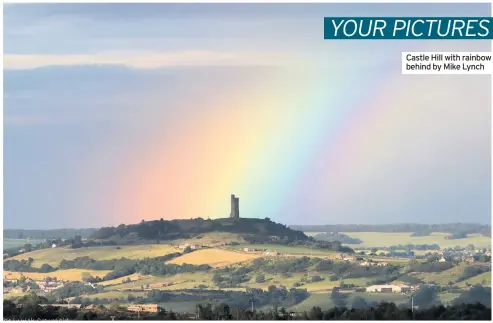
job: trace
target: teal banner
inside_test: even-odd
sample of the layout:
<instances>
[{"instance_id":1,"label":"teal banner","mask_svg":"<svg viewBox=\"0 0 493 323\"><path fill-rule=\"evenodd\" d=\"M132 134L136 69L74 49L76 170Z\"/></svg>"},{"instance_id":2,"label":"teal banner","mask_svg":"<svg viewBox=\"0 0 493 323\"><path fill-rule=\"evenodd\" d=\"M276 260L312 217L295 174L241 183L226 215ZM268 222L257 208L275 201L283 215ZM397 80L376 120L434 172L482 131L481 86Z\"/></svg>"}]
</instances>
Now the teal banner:
<instances>
[{"instance_id":1,"label":"teal banner","mask_svg":"<svg viewBox=\"0 0 493 323\"><path fill-rule=\"evenodd\" d=\"M378 17L324 17L324 39L355 39L359 40L364 39L459 39L493 39L492 26L492 17Z\"/></svg>"}]
</instances>

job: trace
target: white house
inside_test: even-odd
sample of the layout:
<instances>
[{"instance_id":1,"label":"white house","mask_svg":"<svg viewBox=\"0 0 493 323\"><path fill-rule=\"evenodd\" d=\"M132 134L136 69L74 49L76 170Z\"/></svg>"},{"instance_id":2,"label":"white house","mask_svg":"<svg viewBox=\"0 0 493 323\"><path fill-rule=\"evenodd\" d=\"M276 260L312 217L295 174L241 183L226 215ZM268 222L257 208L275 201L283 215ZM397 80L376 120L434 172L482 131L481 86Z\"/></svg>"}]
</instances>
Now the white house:
<instances>
[{"instance_id":1,"label":"white house","mask_svg":"<svg viewBox=\"0 0 493 323\"><path fill-rule=\"evenodd\" d=\"M400 285L402 286L396 285L373 285L371 286L366 288L367 293L368 292L381 293L401 293L411 291L411 287L406 285Z\"/></svg>"}]
</instances>

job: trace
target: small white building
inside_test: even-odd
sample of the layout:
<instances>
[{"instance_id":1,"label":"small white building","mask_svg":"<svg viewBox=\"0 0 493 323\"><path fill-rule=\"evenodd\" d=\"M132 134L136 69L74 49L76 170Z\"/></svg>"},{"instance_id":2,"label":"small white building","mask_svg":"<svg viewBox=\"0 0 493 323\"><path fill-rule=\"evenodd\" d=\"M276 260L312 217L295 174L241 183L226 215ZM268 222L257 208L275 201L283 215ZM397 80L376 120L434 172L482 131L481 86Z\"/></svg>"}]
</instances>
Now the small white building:
<instances>
[{"instance_id":1,"label":"small white building","mask_svg":"<svg viewBox=\"0 0 493 323\"><path fill-rule=\"evenodd\" d=\"M373 285L371 286L366 288L367 293L368 292L379 293L402 293L407 292L412 290L410 286L404 285Z\"/></svg>"},{"instance_id":2,"label":"small white building","mask_svg":"<svg viewBox=\"0 0 493 323\"><path fill-rule=\"evenodd\" d=\"M58 246L56 244L52 244L52 248L56 248Z\"/></svg>"}]
</instances>

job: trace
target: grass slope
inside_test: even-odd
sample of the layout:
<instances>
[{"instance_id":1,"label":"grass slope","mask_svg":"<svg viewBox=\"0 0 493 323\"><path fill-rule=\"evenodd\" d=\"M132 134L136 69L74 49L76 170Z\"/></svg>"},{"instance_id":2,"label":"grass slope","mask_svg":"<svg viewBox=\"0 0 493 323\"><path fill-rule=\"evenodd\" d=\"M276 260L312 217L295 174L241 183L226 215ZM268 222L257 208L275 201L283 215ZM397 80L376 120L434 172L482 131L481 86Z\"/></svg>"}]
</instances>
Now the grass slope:
<instances>
[{"instance_id":1,"label":"grass slope","mask_svg":"<svg viewBox=\"0 0 493 323\"><path fill-rule=\"evenodd\" d=\"M33 267L41 267L42 264L46 263L57 267L62 259L71 260L80 257L87 256L96 260L105 260L118 259L124 257L130 259L142 259L162 256L170 253L177 252L177 249L165 244L146 244L148 245L114 246L93 247L73 249L69 247L65 248L57 248L43 249L19 255L9 259L26 260L30 257L34 259Z\"/></svg>"},{"instance_id":2,"label":"grass slope","mask_svg":"<svg viewBox=\"0 0 493 323\"><path fill-rule=\"evenodd\" d=\"M308 311L314 306L318 306L325 310L331 309L334 305L328 293L311 293L310 297L304 301L300 303L289 308L289 310L298 311ZM380 301L386 301L393 302L397 304L405 302L409 299L409 295L397 294L385 294L371 293L355 292L353 293L349 293L348 300L348 305L350 306L355 297L360 297L364 298L367 302Z\"/></svg>"},{"instance_id":3,"label":"grass slope","mask_svg":"<svg viewBox=\"0 0 493 323\"><path fill-rule=\"evenodd\" d=\"M112 282L106 285L106 290L113 291L136 288L137 289L142 288L146 289L148 284L150 289L171 290L195 288L200 285L205 285L212 288L212 273L204 272L200 272L196 273L188 273L169 276L138 276L132 275L109 281L107 283ZM133 281L128 283L123 283L121 282L129 276Z\"/></svg>"},{"instance_id":4,"label":"grass slope","mask_svg":"<svg viewBox=\"0 0 493 323\"><path fill-rule=\"evenodd\" d=\"M479 284L485 287L487 286L491 286L491 271L489 271L462 281L456 284L456 286L465 288L468 285L466 284L475 285Z\"/></svg>"},{"instance_id":5,"label":"grass slope","mask_svg":"<svg viewBox=\"0 0 493 323\"><path fill-rule=\"evenodd\" d=\"M24 246L26 244L36 245L37 244L42 242L44 240L36 239L18 239L4 238L3 241L3 249L6 250L12 248Z\"/></svg>"},{"instance_id":6,"label":"grass slope","mask_svg":"<svg viewBox=\"0 0 493 323\"><path fill-rule=\"evenodd\" d=\"M260 257L254 254L250 254L227 250L213 248L215 249L205 249L192 252L179 257L172 260L168 263L179 264L189 264L198 265L207 264L213 267L219 267L250 260Z\"/></svg>"}]
</instances>

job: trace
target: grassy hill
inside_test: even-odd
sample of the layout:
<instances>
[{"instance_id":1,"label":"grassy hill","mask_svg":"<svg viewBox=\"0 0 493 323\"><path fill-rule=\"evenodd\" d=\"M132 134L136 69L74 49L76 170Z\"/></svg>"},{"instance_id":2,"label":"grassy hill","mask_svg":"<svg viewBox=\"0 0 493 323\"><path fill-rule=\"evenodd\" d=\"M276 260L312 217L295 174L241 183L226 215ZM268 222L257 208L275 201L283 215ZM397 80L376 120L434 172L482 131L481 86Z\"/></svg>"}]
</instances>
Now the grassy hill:
<instances>
[{"instance_id":1,"label":"grassy hill","mask_svg":"<svg viewBox=\"0 0 493 323\"><path fill-rule=\"evenodd\" d=\"M334 250L316 242L303 233L265 219L221 219L215 220L193 219L192 220L152 221L99 229L87 241L93 246L72 248L71 246L43 249L23 254L4 260L11 270L40 271L43 264L48 264L54 267L50 273L26 272L21 274L35 279L54 277L60 280L80 281L88 276L104 278L97 292L84 291L82 297L92 300L104 298L107 305L116 302L122 304L136 302L135 297L145 298L147 302L162 303L164 308L176 310L193 309L198 302L197 295L206 295L204 299L216 302L223 300L248 304L248 297L239 295L256 288L262 293L269 293L273 286L299 295L285 300L285 307L294 310L308 310L313 306L328 308L333 306L329 293L335 286L364 287L372 284L397 283L399 279L427 283L433 282L443 286L458 287L465 291L471 284L491 285L491 272L473 271L474 276L464 276L465 269L472 265L463 263L450 269L451 263L432 272L421 265L427 260L417 260L417 265L410 264L409 259L361 255L361 258L388 263L380 267L364 267L357 261L346 262L334 257L341 254L341 249ZM438 240L455 244L472 243L479 247L491 239L478 234L471 234L465 239L446 240L444 232L411 238L411 232L344 232L347 236L361 239L363 247L383 246L403 244L439 244L444 247ZM365 293L353 291L349 294L348 305L358 296L368 301L391 301L400 303L409 301L409 295ZM184 244L199 244L206 248L190 251L177 248ZM9 264L8 260L27 260L31 267L18 267L15 261ZM447 302L458 295L442 293L439 298ZM8 277L17 278L22 275L18 272L5 272ZM265 254L265 250L280 252L274 256ZM62 259L73 260L72 264L64 263L59 267ZM272 307L272 302L261 305ZM107 242L117 245L101 245ZM245 251L244 248L257 249ZM473 266L488 266L479 264Z\"/></svg>"},{"instance_id":2,"label":"grassy hill","mask_svg":"<svg viewBox=\"0 0 493 323\"><path fill-rule=\"evenodd\" d=\"M120 241L134 237L143 240L165 240L188 239L196 237L202 234L214 232L223 232L239 234L243 235L247 239L252 239L264 241L272 240L272 238L283 239L290 241L304 241L309 239L303 232L299 231L293 230L284 225L270 221L269 219L248 219L246 218L234 219L227 218L214 220L197 218L198 219L164 221L163 219L155 221L144 221L138 224L126 225L121 225L117 227L105 227L100 229L92 235L92 238L98 240L115 240Z\"/></svg>"},{"instance_id":3,"label":"grassy hill","mask_svg":"<svg viewBox=\"0 0 493 323\"><path fill-rule=\"evenodd\" d=\"M43 264L48 264L52 266L58 266L62 259L68 260L72 260L78 257L88 256L89 258L97 260L107 260L123 258L132 259L140 259L157 257L178 251L174 247L164 244L149 244L147 245L111 246L93 247L72 249L71 247L43 249L26 253L10 258L8 259L25 260L29 258L34 258L32 266L39 268Z\"/></svg>"}]
</instances>

